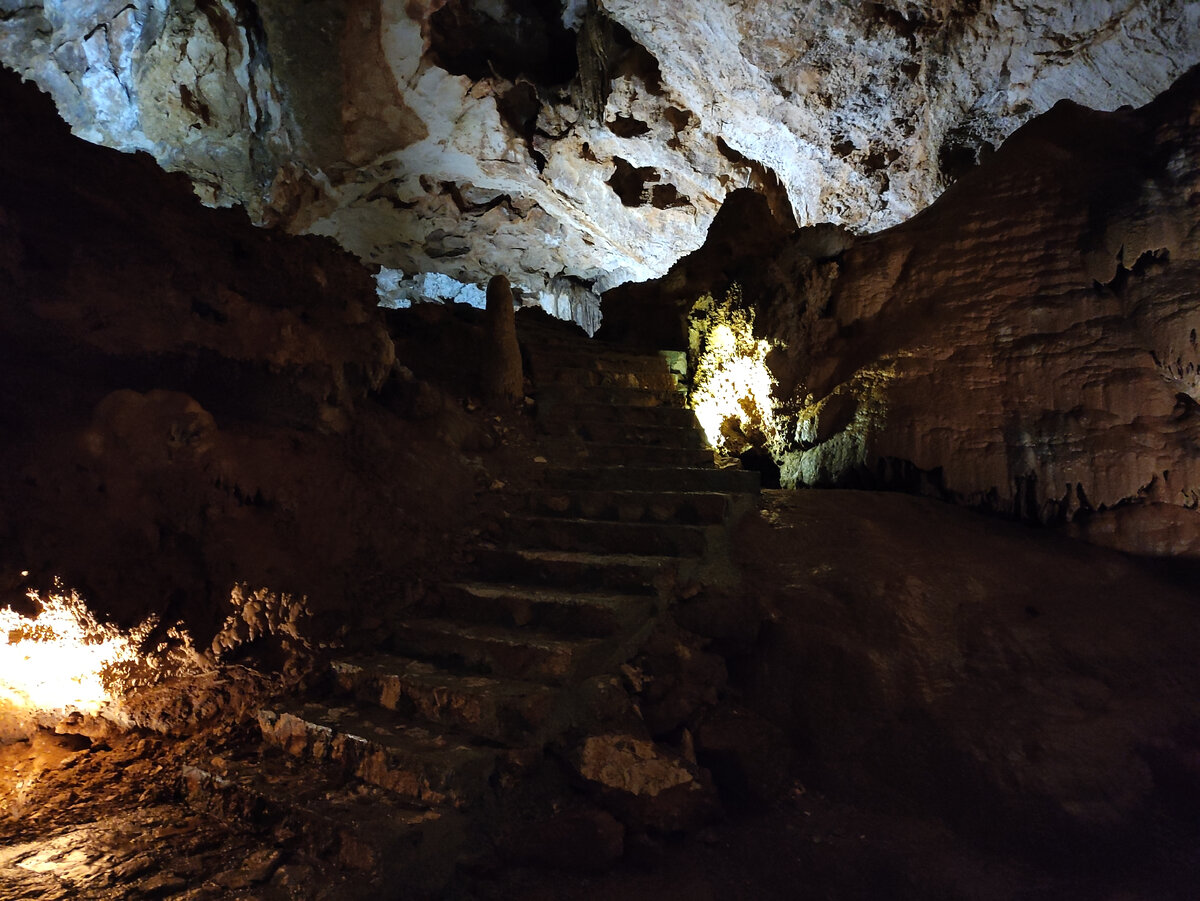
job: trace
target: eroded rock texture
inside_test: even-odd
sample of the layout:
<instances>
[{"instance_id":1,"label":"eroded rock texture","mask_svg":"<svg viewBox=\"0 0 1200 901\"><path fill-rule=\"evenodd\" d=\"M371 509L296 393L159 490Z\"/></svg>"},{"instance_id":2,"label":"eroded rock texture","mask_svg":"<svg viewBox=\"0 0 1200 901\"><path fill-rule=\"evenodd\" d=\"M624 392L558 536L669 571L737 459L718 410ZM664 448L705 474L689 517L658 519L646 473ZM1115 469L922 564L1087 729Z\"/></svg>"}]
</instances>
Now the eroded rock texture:
<instances>
[{"instance_id":1,"label":"eroded rock texture","mask_svg":"<svg viewBox=\"0 0 1200 901\"><path fill-rule=\"evenodd\" d=\"M894 229L860 240L835 259L815 260L802 238L788 242L756 289L765 328L786 345L773 358L796 419L783 462L784 484L890 484L1047 522L1071 520L1097 540L1152 553L1196 552L1200 490L1197 333L1200 329L1200 72L1193 72L1159 100L1138 111L1093 112L1065 102L1018 131L986 165L958 183L924 214ZM1121 523L1137 516L1137 529Z\"/></svg>"},{"instance_id":2,"label":"eroded rock texture","mask_svg":"<svg viewBox=\"0 0 1200 901\"><path fill-rule=\"evenodd\" d=\"M282 0L84 0L71 4L8 0L0 5L0 59L48 88L78 134L116 147L149 149L166 167L187 171L209 202L244 202L255 215L293 231L331 235L366 261L408 273L438 272L481 285L492 272L507 271L527 297L592 329L599 317L596 293L630 280L653 278L699 244L726 194L747 184L767 193L777 214L802 225L828 221L868 232L898 223L926 206L954 176L1024 121L1065 97L1098 109L1145 103L1200 57L1200 6L1183 0L1052 5L1016 0L844 3L830 2L566 0L286 2Z\"/></svg>"}]
</instances>

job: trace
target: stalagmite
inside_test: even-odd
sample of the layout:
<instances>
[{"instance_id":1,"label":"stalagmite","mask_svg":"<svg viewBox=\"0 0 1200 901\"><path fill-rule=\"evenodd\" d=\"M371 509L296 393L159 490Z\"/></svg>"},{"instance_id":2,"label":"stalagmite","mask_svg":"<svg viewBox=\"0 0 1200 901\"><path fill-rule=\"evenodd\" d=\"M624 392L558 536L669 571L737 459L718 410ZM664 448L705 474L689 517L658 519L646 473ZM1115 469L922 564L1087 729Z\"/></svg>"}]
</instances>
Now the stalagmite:
<instances>
[{"instance_id":1,"label":"stalagmite","mask_svg":"<svg viewBox=\"0 0 1200 901\"><path fill-rule=\"evenodd\" d=\"M507 277L498 273L490 279L487 290L486 325L487 332L483 373L482 377L484 394L492 401L517 402L523 395L523 373L521 355L515 328L515 309L512 291Z\"/></svg>"}]
</instances>

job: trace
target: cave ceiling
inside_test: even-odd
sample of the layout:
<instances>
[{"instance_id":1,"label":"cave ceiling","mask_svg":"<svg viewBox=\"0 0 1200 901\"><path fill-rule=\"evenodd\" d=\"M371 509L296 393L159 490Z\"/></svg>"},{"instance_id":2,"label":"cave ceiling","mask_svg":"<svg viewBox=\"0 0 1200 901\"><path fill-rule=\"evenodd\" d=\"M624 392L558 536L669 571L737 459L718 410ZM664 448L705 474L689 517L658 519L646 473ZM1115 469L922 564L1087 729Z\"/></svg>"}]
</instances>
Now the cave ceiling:
<instances>
[{"instance_id":1,"label":"cave ceiling","mask_svg":"<svg viewBox=\"0 0 1200 901\"><path fill-rule=\"evenodd\" d=\"M952 180L1027 120L1066 98L1101 110L1146 103L1200 58L1200 4L1183 0L1043 3L1032 0L935 0L844 3L833 0L301 0L0 0L0 61L47 89L76 134L96 143L151 153L165 168L186 172L203 201L217 205L243 204L255 221L299 233L328 234L376 269L398 297L458 291L443 275L471 286L502 270L526 298L593 329L599 320L599 294L619 284L662 276L677 259L699 246L726 195L741 187L762 190L779 220L803 226L829 222L863 234L898 224L928 206Z\"/></svg>"}]
</instances>

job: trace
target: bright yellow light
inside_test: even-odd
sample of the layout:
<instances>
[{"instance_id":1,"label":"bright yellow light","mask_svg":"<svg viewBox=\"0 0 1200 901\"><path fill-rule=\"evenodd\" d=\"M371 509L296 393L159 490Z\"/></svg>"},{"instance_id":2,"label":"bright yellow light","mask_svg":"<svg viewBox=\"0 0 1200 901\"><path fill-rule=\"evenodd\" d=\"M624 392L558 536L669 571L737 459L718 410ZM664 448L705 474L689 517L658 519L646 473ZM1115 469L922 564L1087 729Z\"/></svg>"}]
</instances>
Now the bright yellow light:
<instances>
[{"instance_id":1,"label":"bright yellow light","mask_svg":"<svg viewBox=\"0 0 1200 901\"><path fill-rule=\"evenodd\" d=\"M98 623L77 593L63 594L60 590L43 598L31 590L28 597L41 605L41 613L31 619L10 608L0 609L0 703L37 715L64 716L75 712L95 716L119 701L130 668L141 660L139 646L154 623L149 622L127 634L110 625Z\"/></svg>"},{"instance_id":2,"label":"bright yellow light","mask_svg":"<svg viewBox=\"0 0 1200 901\"><path fill-rule=\"evenodd\" d=\"M740 292L735 285L720 303L709 296L700 298L692 315L691 347L694 369L691 405L711 445L716 449L730 455L738 455L752 446L776 454L781 448L781 426L777 420L773 392L776 383L765 361L772 344L753 335L753 313L739 308Z\"/></svg>"}]
</instances>

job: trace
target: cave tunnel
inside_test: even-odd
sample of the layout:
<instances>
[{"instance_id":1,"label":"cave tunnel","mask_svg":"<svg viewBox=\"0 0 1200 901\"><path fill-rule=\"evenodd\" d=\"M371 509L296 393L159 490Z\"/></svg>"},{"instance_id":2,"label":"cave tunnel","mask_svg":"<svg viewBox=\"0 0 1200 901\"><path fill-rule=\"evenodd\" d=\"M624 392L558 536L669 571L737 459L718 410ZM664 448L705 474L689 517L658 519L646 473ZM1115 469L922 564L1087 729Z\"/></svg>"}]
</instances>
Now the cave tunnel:
<instances>
[{"instance_id":1,"label":"cave tunnel","mask_svg":"<svg viewBox=\"0 0 1200 901\"><path fill-rule=\"evenodd\" d=\"M1200 5L1182 0L1047 5L1017 0L874 3L574 0L190 0L54 3L0 3L0 880L0 898L350 899L1193 899L1200 896L1200 618Z\"/></svg>"}]
</instances>

